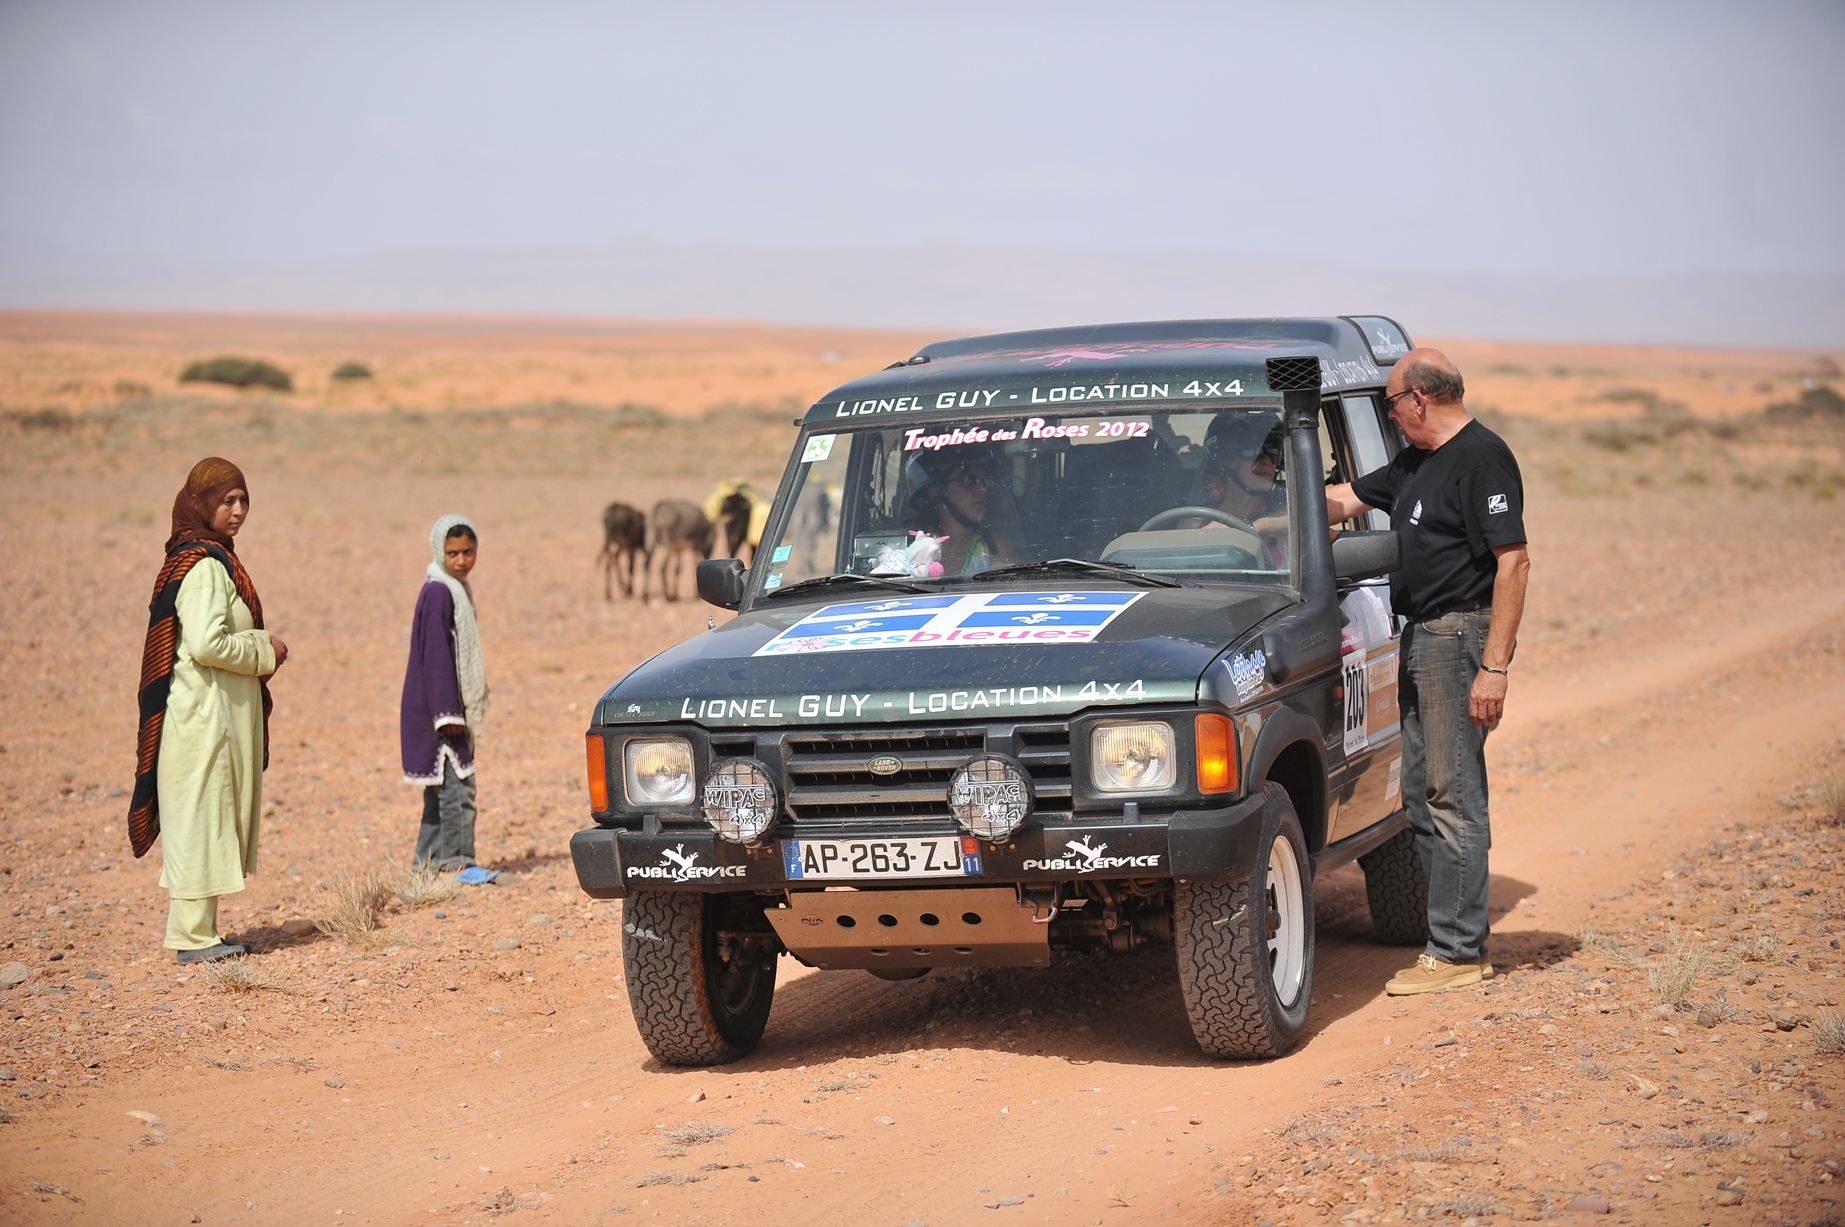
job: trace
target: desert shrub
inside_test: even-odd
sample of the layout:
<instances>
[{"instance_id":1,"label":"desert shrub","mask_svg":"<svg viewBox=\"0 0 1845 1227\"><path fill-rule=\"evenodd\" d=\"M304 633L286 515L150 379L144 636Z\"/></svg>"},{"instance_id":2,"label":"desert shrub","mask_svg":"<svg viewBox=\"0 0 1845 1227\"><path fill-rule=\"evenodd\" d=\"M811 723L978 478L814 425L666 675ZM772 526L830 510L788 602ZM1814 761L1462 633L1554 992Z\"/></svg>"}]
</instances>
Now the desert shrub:
<instances>
[{"instance_id":1,"label":"desert shrub","mask_svg":"<svg viewBox=\"0 0 1845 1227\"><path fill-rule=\"evenodd\" d=\"M1797 401L1780 403L1768 406L1763 412L1770 420L1783 421L1822 420L1845 421L1845 399L1829 386L1822 384L1805 390Z\"/></svg>"},{"instance_id":2,"label":"desert shrub","mask_svg":"<svg viewBox=\"0 0 1845 1227\"><path fill-rule=\"evenodd\" d=\"M343 363L332 372L331 378L338 381L371 379L374 373L367 367L356 361L349 360Z\"/></svg>"},{"instance_id":3,"label":"desert shrub","mask_svg":"<svg viewBox=\"0 0 1845 1227\"><path fill-rule=\"evenodd\" d=\"M282 391L292 391L292 379L285 371L266 361L224 356L208 360L196 361L188 365L180 377L180 382L210 382L239 387L263 386Z\"/></svg>"},{"instance_id":4,"label":"desert shrub","mask_svg":"<svg viewBox=\"0 0 1845 1227\"><path fill-rule=\"evenodd\" d=\"M114 383L115 396L123 400L136 400L149 398L152 394L152 390L148 385L135 381L120 379Z\"/></svg>"},{"instance_id":5,"label":"desert shrub","mask_svg":"<svg viewBox=\"0 0 1845 1227\"><path fill-rule=\"evenodd\" d=\"M72 415L66 408L52 407L34 411L11 410L3 415L5 420L22 429L29 430L49 430L63 433L70 431L73 425Z\"/></svg>"}]
</instances>

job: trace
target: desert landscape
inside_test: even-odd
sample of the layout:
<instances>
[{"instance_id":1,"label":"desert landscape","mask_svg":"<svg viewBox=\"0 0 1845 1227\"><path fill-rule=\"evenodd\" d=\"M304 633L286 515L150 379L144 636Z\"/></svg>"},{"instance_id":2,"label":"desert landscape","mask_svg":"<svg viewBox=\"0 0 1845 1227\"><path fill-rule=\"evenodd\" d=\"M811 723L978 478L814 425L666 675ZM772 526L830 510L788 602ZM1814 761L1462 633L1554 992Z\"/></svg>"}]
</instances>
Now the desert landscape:
<instances>
[{"instance_id":1,"label":"desert landscape","mask_svg":"<svg viewBox=\"0 0 1845 1227\"><path fill-rule=\"evenodd\" d=\"M1275 1224L1532 1221L1799 1224L1838 1222L1845 1119L1845 421L1836 412L1841 352L1646 349L1436 340L1464 369L1471 406L1514 446L1525 472L1534 574L1506 721L1493 735L1495 976L1480 988L1390 1000L1381 986L1417 953L1375 943L1356 866L1317 882L1318 964L1308 1036L1285 1059L1239 1065L1201 1058L1187 1029L1169 949L894 983L784 961L766 1040L748 1059L704 1071L660 1067L637 1040L622 979L619 905L579 894L566 842L587 821L581 738L592 701L629 667L726 615L696 602L605 601L597 560L604 504L703 497L721 479L773 485L794 438L793 416L832 386L906 356L930 337L899 332L585 319L154 314L0 311L0 877L5 1048L0 1053L0 1217L15 1223L921 1223ZM125 834L145 608L174 492L195 459L217 452L243 466L253 507L238 547L292 656L277 677L260 870L220 923L259 948L243 976L178 967L161 943L160 849L134 861ZM475 584L493 702L480 756L480 857L500 878L477 888L406 877L421 797L399 780L397 706L410 620L435 517L459 509L482 528ZM178 382L188 364L225 355L268 361L289 375L293 391Z\"/></svg>"}]
</instances>

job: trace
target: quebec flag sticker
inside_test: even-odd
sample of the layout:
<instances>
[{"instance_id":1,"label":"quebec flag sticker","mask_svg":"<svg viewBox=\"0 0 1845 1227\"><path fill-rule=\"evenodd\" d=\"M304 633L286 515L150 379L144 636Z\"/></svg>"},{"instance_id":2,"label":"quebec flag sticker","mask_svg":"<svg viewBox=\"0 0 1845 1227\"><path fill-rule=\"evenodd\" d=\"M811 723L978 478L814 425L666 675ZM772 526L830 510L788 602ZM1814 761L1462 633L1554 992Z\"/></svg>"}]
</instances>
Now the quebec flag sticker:
<instances>
[{"instance_id":1,"label":"quebec flag sticker","mask_svg":"<svg viewBox=\"0 0 1845 1227\"><path fill-rule=\"evenodd\" d=\"M1138 592L1100 591L1060 591L934 596L828 605L781 632L752 655L759 657L904 648L1081 644L1094 641L1113 620L1146 594Z\"/></svg>"}]
</instances>

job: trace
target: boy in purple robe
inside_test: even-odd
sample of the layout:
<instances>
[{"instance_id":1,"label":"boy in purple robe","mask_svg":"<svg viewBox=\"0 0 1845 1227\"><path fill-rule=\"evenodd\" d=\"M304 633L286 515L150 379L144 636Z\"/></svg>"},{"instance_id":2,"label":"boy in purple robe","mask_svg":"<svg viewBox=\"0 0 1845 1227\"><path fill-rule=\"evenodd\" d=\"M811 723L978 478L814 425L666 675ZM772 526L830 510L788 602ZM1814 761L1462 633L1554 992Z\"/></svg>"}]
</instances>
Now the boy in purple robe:
<instances>
[{"instance_id":1,"label":"boy in purple robe","mask_svg":"<svg viewBox=\"0 0 1845 1227\"><path fill-rule=\"evenodd\" d=\"M415 850L415 862L431 862L444 871L475 866L475 740L481 729L488 692L468 576L477 559L478 533L467 517L453 513L438 520L430 533L433 557L415 608L400 714L401 747L405 782L424 787L423 815Z\"/></svg>"}]
</instances>

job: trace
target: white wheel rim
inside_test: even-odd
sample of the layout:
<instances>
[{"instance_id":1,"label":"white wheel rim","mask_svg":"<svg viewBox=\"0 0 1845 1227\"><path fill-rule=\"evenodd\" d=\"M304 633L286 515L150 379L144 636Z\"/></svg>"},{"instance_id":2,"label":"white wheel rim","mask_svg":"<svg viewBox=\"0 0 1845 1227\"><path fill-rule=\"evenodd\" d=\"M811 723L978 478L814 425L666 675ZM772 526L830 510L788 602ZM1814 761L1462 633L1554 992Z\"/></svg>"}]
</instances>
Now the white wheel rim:
<instances>
[{"instance_id":1,"label":"white wheel rim","mask_svg":"<svg viewBox=\"0 0 1845 1227\"><path fill-rule=\"evenodd\" d=\"M1304 978L1304 912L1300 870L1291 842L1279 835L1272 843L1269 855L1265 900L1271 913L1279 917L1279 926L1268 938L1268 955L1272 986L1282 1006L1292 1006L1299 996Z\"/></svg>"}]
</instances>

